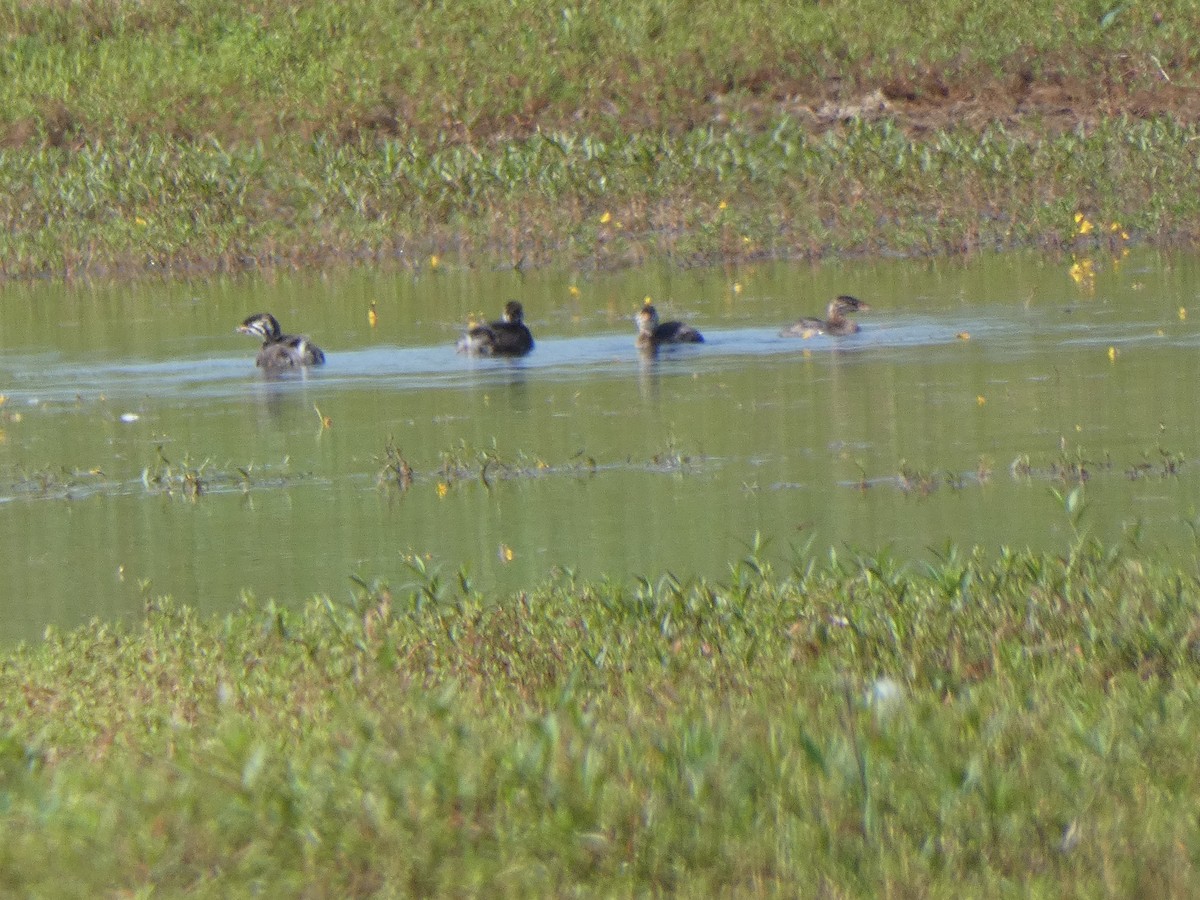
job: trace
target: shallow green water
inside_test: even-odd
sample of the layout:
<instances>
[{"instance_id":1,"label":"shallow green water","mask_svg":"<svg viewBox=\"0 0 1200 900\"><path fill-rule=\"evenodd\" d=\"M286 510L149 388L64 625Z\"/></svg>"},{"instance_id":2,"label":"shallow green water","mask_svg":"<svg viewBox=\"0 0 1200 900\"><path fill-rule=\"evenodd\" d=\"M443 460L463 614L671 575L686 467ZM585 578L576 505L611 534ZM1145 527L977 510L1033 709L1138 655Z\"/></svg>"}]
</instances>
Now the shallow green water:
<instances>
[{"instance_id":1,"label":"shallow green water","mask_svg":"<svg viewBox=\"0 0 1200 900\"><path fill-rule=\"evenodd\" d=\"M406 584L408 554L428 555L450 580L464 567L478 588L514 589L541 581L562 566L589 578L694 574L722 578L758 532L771 541L767 556L787 564L795 547L925 555L949 541L965 545L1065 548L1071 524L1050 489L1069 487L1053 468L1083 460L1088 473L1084 527L1117 541L1138 528L1144 546L1192 557L1200 451L1194 390L1200 371L1200 259L1139 251L1118 262L1097 254L1094 284L1074 282L1066 260L1011 254L959 262L850 261L824 266L767 265L730 271L651 268L606 275L487 273L441 269L417 276L368 273L164 284L8 287L0 329L0 517L4 639L38 636L45 625L136 613L146 596L168 594L211 612L232 607L244 591L286 602L350 592L352 576ZM328 352L329 365L304 377L267 380L253 366L255 343L232 330L247 314L272 310L287 329L309 332ZM522 298L539 345L521 362L472 361L453 353L453 342L469 313L495 314L509 295ZM666 317L684 317L704 330L709 342L644 362L634 350L631 315L648 294ZM777 329L847 291L873 304L853 339L781 340ZM390 441L415 472L409 489L378 484ZM446 458L465 464L459 477L438 473ZM201 493L191 497L183 474L198 476ZM485 480L479 477L485 452L495 455Z\"/></svg>"}]
</instances>

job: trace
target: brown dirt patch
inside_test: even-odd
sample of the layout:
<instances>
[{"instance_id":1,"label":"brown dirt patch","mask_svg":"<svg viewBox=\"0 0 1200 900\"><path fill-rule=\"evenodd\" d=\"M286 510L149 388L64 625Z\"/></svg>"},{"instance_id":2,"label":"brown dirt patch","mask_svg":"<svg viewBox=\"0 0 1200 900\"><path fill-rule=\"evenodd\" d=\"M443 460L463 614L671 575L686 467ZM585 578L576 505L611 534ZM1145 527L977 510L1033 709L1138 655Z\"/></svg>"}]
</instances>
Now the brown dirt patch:
<instances>
[{"instance_id":1,"label":"brown dirt patch","mask_svg":"<svg viewBox=\"0 0 1200 900\"><path fill-rule=\"evenodd\" d=\"M1125 116L1135 119L1170 118L1186 122L1200 121L1200 90L1195 85L1170 83L1158 75L1158 84L1145 77L1127 80L1108 78L1086 79L1061 75L1037 80L1029 69L1023 69L1006 78L952 79L934 71L897 76L878 84L848 85L835 80L776 104L751 103L747 106L767 115L780 109L806 120L819 131L853 120L891 120L911 134L961 128L979 130L998 123L1010 129L1051 135L1095 125L1100 119Z\"/></svg>"}]
</instances>

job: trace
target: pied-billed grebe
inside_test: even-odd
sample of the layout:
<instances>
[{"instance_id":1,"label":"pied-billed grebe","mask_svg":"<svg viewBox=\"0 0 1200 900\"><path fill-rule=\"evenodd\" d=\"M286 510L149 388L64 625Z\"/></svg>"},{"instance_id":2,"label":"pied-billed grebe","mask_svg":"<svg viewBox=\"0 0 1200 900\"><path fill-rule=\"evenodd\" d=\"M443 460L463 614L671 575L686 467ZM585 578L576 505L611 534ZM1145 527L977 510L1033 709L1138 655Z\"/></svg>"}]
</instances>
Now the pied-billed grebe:
<instances>
[{"instance_id":1,"label":"pied-billed grebe","mask_svg":"<svg viewBox=\"0 0 1200 900\"><path fill-rule=\"evenodd\" d=\"M321 365L326 361L322 350L310 341L307 336L283 334L277 320L269 313L257 313L247 318L236 330L241 333L261 338L263 342L256 359L256 366L269 369L277 369Z\"/></svg>"},{"instance_id":2,"label":"pied-billed grebe","mask_svg":"<svg viewBox=\"0 0 1200 900\"><path fill-rule=\"evenodd\" d=\"M854 334L860 330L859 324L845 317L847 313L870 310L869 305L849 295L840 295L830 302L827 309L827 319L804 318L781 330L780 335L786 337L807 337L821 333L836 336Z\"/></svg>"},{"instance_id":3,"label":"pied-billed grebe","mask_svg":"<svg viewBox=\"0 0 1200 900\"><path fill-rule=\"evenodd\" d=\"M486 356L522 356L527 354L533 349L534 341L530 331L523 321L523 306L515 300L509 300L505 306L502 320L472 326L462 336L456 346L457 352Z\"/></svg>"},{"instance_id":4,"label":"pied-billed grebe","mask_svg":"<svg viewBox=\"0 0 1200 900\"><path fill-rule=\"evenodd\" d=\"M701 333L691 326L679 321L660 322L657 311L652 304L646 303L636 316L635 321L638 327L637 346L644 350L653 350L664 344L687 343L703 343L704 339Z\"/></svg>"}]
</instances>

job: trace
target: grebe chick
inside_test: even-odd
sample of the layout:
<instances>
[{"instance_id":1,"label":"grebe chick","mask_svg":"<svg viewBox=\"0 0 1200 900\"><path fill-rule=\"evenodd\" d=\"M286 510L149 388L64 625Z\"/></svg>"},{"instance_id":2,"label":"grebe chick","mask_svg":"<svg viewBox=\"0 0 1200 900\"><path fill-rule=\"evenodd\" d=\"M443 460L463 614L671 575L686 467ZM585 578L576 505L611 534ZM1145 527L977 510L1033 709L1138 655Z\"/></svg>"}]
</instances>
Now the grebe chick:
<instances>
[{"instance_id":1,"label":"grebe chick","mask_svg":"<svg viewBox=\"0 0 1200 900\"><path fill-rule=\"evenodd\" d=\"M307 336L283 334L276 318L269 313L258 313L247 318L236 330L241 333L261 338L263 342L256 359L256 366L268 369L277 369L321 365L326 361L322 350L310 341Z\"/></svg>"},{"instance_id":2,"label":"grebe chick","mask_svg":"<svg viewBox=\"0 0 1200 900\"><path fill-rule=\"evenodd\" d=\"M660 322L657 311L652 304L646 303L634 318L638 328L636 341L638 348L645 350L653 350L664 344L693 343L703 343L704 339L701 333L691 326L679 321Z\"/></svg>"},{"instance_id":3,"label":"grebe chick","mask_svg":"<svg viewBox=\"0 0 1200 900\"><path fill-rule=\"evenodd\" d=\"M533 349L534 341L530 331L523 321L523 306L515 300L509 300L505 306L502 320L472 326L462 336L456 346L457 352L485 356L509 356L513 357L526 355Z\"/></svg>"},{"instance_id":4,"label":"grebe chick","mask_svg":"<svg viewBox=\"0 0 1200 900\"><path fill-rule=\"evenodd\" d=\"M846 317L846 313L851 313L870 310L869 305L849 295L840 295L830 302L827 309L827 319L804 318L780 331L782 337L809 337L815 334L823 333L834 336L842 336L856 333L861 329L856 322Z\"/></svg>"}]
</instances>

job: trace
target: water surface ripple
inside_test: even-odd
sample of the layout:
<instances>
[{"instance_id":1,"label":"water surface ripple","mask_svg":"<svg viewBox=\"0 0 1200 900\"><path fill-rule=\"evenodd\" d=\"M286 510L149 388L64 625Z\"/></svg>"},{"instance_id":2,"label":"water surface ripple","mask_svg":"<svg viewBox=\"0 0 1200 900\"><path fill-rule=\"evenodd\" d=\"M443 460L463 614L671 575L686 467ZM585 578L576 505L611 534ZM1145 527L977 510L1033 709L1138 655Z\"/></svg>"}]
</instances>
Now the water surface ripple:
<instances>
[{"instance_id":1,"label":"water surface ripple","mask_svg":"<svg viewBox=\"0 0 1200 900\"><path fill-rule=\"evenodd\" d=\"M790 265L687 272L652 267L580 280L569 273L457 273L435 278L360 272L318 278L11 289L0 333L0 551L7 576L3 640L36 636L46 624L137 614L147 595L169 594L207 610L227 609L245 593L295 604L316 593L345 597L354 576L402 585L411 578L407 555L416 554L501 596L567 569L589 578L677 573L722 579L758 532L785 569L799 552L891 552L916 558L946 544L1062 548L1074 532L1055 494L1085 482L1087 528L1106 541L1133 538L1164 553L1193 552L1200 432L1191 386L1200 375L1200 333L1187 313L1200 292L1197 259L1146 253L1096 264L1094 283L1075 284L1064 261L1017 254L950 263L862 262L819 268ZM270 378L254 368L255 343L233 333L233 325L262 308L312 335L329 354L326 367ZM515 361L463 358L452 349L460 321L501 307L506 297L521 296L538 345L529 357ZM781 339L777 329L847 289L872 303L852 338ZM643 358L633 347L632 313L649 293L665 318L683 317L703 330L707 343ZM380 318L374 329L365 312L373 302Z\"/></svg>"}]
</instances>

